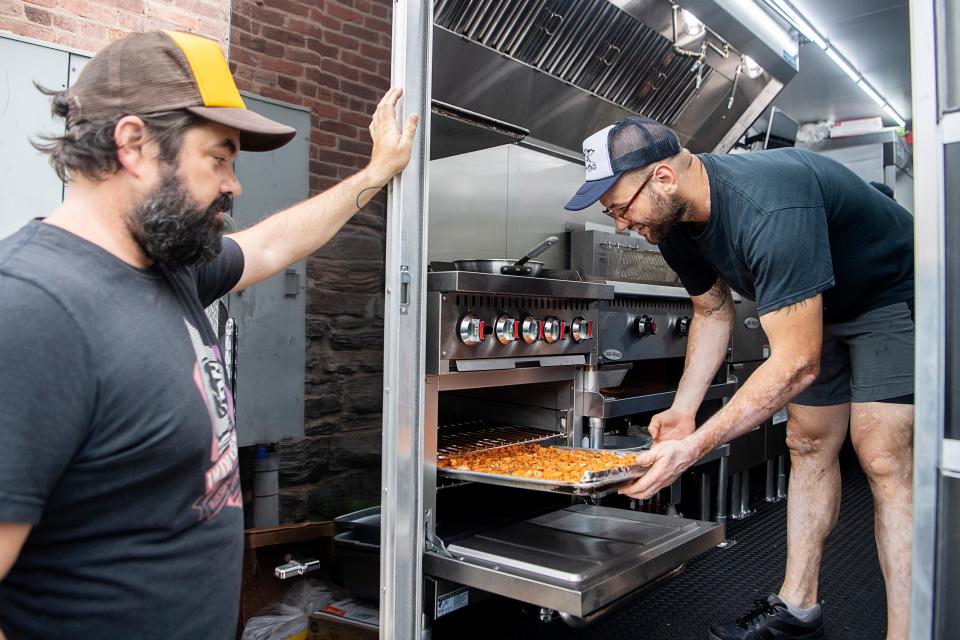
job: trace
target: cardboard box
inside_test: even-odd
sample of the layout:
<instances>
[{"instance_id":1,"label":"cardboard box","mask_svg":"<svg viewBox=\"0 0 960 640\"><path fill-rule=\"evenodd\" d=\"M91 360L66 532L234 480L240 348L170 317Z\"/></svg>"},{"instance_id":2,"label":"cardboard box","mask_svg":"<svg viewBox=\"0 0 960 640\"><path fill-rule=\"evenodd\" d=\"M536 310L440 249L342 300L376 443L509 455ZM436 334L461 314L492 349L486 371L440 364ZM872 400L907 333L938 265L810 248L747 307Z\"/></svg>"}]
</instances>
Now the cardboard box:
<instances>
[{"instance_id":1,"label":"cardboard box","mask_svg":"<svg viewBox=\"0 0 960 640\"><path fill-rule=\"evenodd\" d=\"M835 138L862 135L883 130L883 123L881 117L871 117L840 121L836 121L830 131L830 137Z\"/></svg>"},{"instance_id":2,"label":"cardboard box","mask_svg":"<svg viewBox=\"0 0 960 640\"><path fill-rule=\"evenodd\" d=\"M368 601L353 599L348 599L329 604L322 609L309 615L308 640L377 640L379 636L379 613L377 604Z\"/></svg>"}]
</instances>

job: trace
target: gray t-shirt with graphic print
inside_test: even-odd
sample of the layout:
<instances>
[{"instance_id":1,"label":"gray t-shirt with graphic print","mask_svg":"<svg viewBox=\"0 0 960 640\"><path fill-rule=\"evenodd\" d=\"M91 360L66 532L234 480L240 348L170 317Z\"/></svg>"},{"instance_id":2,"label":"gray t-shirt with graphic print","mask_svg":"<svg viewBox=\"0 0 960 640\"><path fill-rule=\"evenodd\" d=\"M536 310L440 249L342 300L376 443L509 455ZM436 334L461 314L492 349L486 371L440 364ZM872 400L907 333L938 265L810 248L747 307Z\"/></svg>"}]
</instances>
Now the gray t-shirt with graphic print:
<instances>
[{"instance_id":1,"label":"gray t-shirt with graphic print","mask_svg":"<svg viewBox=\"0 0 960 640\"><path fill-rule=\"evenodd\" d=\"M207 266L172 272L160 268L136 269L71 232L34 220L0 244L0 522L27 523L33 528L10 573L0 584L0 627L8 638L233 638L237 619L242 559L242 509L232 405L217 342L202 309L237 284L243 269L243 255L237 243L225 238L220 256Z\"/></svg>"}]
</instances>

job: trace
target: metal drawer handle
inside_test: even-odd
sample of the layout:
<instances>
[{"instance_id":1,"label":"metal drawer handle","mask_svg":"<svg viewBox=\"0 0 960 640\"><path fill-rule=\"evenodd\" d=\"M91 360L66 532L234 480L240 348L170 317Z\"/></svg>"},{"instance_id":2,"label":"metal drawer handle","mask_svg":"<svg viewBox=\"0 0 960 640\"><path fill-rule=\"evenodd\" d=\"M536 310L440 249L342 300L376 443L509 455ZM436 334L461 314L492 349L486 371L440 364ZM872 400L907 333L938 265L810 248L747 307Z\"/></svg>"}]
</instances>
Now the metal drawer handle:
<instances>
[{"instance_id":1,"label":"metal drawer handle","mask_svg":"<svg viewBox=\"0 0 960 640\"><path fill-rule=\"evenodd\" d=\"M292 559L282 565L275 567L274 571L274 575L277 579L284 580L318 570L320 567L320 561L312 558L299 561Z\"/></svg>"},{"instance_id":2,"label":"metal drawer handle","mask_svg":"<svg viewBox=\"0 0 960 640\"><path fill-rule=\"evenodd\" d=\"M618 58L621 53L621 48L617 46L612 44L608 44L608 48L604 55L600 58L603 64L609 67ZM611 56L610 54L614 54Z\"/></svg>"},{"instance_id":3,"label":"metal drawer handle","mask_svg":"<svg viewBox=\"0 0 960 640\"><path fill-rule=\"evenodd\" d=\"M552 12L546 23L543 27L543 31L549 36L553 36L558 31L564 20L564 16L556 12ZM556 20L555 26L551 32L550 28L550 24L555 18Z\"/></svg>"},{"instance_id":4,"label":"metal drawer handle","mask_svg":"<svg viewBox=\"0 0 960 640\"><path fill-rule=\"evenodd\" d=\"M661 81L665 80L667 76L665 72L659 71L657 75L656 81ZM662 87L657 85L655 81L650 81L650 86L655 93L657 91Z\"/></svg>"}]
</instances>

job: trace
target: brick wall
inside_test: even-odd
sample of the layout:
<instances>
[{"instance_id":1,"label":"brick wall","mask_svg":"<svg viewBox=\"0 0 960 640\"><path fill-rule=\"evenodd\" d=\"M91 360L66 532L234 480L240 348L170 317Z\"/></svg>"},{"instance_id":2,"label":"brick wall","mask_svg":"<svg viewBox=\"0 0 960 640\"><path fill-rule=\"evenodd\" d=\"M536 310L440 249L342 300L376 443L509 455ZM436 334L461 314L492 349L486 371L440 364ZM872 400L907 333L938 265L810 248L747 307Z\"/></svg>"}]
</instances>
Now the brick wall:
<instances>
[{"instance_id":1,"label":"brick wall","mask_svg":"<svg viewBox=\"0 0 960 640\"><path fill-rule=\"evenodd\" d=\"M174 29L186 31L217 39L225 49L229 32L229 0L0 0L0 30L92 53L129 32L159 29Z\"/></svg>"},{"instance_id":2,"label":"brick wall","mask_svg":"<svg viewBox=\"0 0 960 640\"><path fill-rule=\"evenodd\" d=\"M281 443L281 521L293 521L312 516L332 516L378 501L380 474L385 197L382 192L325 247L308 260L307 339L305 394L305 439ZM314 195L366 165L371 148L367 127L378 100L389 86L392 3L388 0L233 0L230 64L240 88L266 97L309 107L312 115L310 143L310 189Z\"/></svg>"},{"instance_id":3,"label":"brick wall","mask_svg":"<svg viewBox=\"0 0 960 640\"><path fill-rule=\"evenodd\" d=\"M225 48L229 41L229 61L240 89L310 108L312 119L309 168L311 194L318 193L366 165L371 148L367 127L376 104L390 83L391 0L233 0L229 17L230 0L0 0L0 30L92 53L130 31L172 27L218 39ZM329 516L378 501L380 468L385 197L381 192L323 249L308 260L307 351L305 390L305 439L281 444L281 518L285 521L301 520L308 515Z\"/></svg>"}]
</instances>

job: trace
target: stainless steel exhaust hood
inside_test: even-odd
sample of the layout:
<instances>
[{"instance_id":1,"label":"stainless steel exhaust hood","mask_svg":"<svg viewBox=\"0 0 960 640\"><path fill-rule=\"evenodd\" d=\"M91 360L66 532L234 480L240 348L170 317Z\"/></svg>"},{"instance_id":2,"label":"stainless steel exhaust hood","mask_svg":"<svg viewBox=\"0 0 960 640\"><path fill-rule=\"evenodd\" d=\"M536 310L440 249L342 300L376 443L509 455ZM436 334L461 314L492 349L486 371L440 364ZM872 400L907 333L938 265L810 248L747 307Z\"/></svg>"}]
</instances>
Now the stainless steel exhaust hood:
<instances>
[{"instance_id":1,"label":"stainless steel exhaust hood","mask_svg":"<svg viewBox=\"0 0 960 640\"><path fill-rule=\"evenodd\" d=\"M434 9L433 98L529 129L528 141L579 154L582 139L591 132L627 115L642 114L672 125L692 151L726 151L796 71L789 56L796 56L796 43L770 18L767 24L754 12L733 10L716 0L696 0L696 11L708 27L706 35L695 38L678 31L679 7L663 0L435 0ZM753 80L739 70L742 52L764 65L765 72Z\"/></svg>"}]
</instances>

